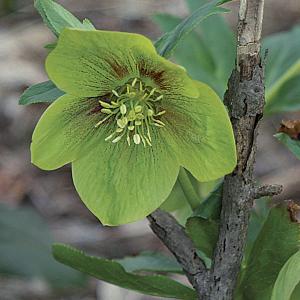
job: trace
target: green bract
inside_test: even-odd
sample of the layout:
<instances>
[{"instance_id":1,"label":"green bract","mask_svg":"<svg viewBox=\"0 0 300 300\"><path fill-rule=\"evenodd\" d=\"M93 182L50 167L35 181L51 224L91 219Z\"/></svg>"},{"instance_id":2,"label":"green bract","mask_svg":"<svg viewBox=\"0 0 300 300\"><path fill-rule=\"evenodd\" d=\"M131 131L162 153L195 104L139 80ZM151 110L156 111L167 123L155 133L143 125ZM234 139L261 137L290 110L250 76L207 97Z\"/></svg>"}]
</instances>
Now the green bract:
<instances>
[{"instance_id":1,"label":"green bract","mask_svg":"<svg viewBox=\"0 0 300 300\"><path fill-rule=\"evenodd\" d=\"M72 163L72 173L75 186L85 204L104 224L116 225L134 221L145 217L161 205L172 190L181 166L186 167L199 181L208 181L223 176L234 168L236 161L233 133L226 110L217 95L205 84L191 80L183 69L158 55L150 40L140 35L127 33L65 29L60 35L57 46L49 55L46 62L46 68L51 80L66 94L50 105L41 118L34 131L31 148L33 163L43 169L50 170L58 168L68 163Z\"/></svg>"}]
</instances>

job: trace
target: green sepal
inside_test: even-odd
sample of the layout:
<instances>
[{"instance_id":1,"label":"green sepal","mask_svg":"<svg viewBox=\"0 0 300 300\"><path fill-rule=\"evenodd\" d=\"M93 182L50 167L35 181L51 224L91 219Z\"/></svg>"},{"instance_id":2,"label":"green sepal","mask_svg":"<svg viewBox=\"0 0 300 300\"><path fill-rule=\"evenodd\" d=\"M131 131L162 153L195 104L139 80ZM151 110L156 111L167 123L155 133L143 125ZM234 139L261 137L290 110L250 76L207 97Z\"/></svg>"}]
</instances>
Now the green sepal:
<instances>
[{"instance_id":1,"label":"green sepal","mask_svg":"<svg viewBox=\"0 0 300 300\"><path fill-rule=\"evenodd\" d=\"M105 141L103 137L93 137L93 142L83 155L79 159L74 161L72 165L72 173L75 186L82 200L86 205L104 225L110 225L114 226L131 222L144 218L156 209L166 200L172 189L178 176L179 166L177 159L173 152L173 148L166 141L168 137L163 127L155 132L152 128L152 147L145 147L137 145L128 146L126 139L124 139L115 144L110 142Z\"/></svg>"},{"instance_id":2,"label":"green sepal","mask_svg":"<svg viewBox=\"0 0 300 300\"><path fill-rule=\"evenodd\" d=\"M31 162L43 170L54 170L78 158L80 152L85 149L94 133L95 129L94 125L99 121L97 115L88 113L97 105L97 99L87 99L71 96L66 94L62 96L48 107L37 124L33 133L31 147ZM102 132L98 130L98 135Z\"/></svg>"},{"instance_id":3,"label":"green sepal","mask_svg":"<svg viewBox=\"0 0 300 300\"><path fill-rule=\"evenodd\" d=\"M172 112L172 118L167 119L168 115L165 116L166 127L169 132L169 136L175 141L176 146L174 150L181 166L188 170L198 181L203 182L209 181L220 178L229 173L233 170L236 164L236 151L234 137L228 113L222 102L215 92L205 84L200 82L193 81L198 90L198 98L192 98L186 99L182 96L178 97L173 96L173 102L166 102L165 109Z\"/></svg>"},{"instance_id":4,"label":"green sepal","mask_svg":"<svg viewBox=\"0 0 300 300\"><path fill-rule=\"evenodd\" d=\"M146 55L156 55L156 52L150 40L143 36L137 34L93 30L65 29L60 35L57 45L48 56L46 60L46 70L51 80L55 83L57 87L69 94L78 96L93 97L101 96L111 92L111 90L126 83L130 78L139 77L137 65L136 57L142 57ZM126 47L126 52L123 51Z\"/></svg>"}]
</instances>

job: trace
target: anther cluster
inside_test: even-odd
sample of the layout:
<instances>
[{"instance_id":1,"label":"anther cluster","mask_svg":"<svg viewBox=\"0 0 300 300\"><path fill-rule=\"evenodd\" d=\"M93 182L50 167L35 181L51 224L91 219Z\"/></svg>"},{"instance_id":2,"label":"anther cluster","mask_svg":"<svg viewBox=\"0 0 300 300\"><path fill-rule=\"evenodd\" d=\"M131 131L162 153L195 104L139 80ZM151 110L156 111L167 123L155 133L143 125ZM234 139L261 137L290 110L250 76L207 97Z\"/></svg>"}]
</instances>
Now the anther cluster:
<instances>
[{"instance_id":1,"label":"anther cluster","mask_svg":"<svg viewBox=\"0 0 300 300\"><path fill-rule=\"evenodd\" d=\"M94 127L98 127L105 122L112 122L115 126L113 133L112 133L104 139L107 141L111 140L113 144L119 142L122 138L126 138L128 145L131 146L131 139L136 145L140 144L152 146L152 143L150 126L163 127L166 125L159 119L165 112L164 110L158 111L157 108L157 102L159 102L163 99L163 95L156 89L145 85L141 79L135 78L128 82L123 86L113 90L109 95L98 101L102 108L100 113L103 117Z\"/></svg>"}]
</instances>

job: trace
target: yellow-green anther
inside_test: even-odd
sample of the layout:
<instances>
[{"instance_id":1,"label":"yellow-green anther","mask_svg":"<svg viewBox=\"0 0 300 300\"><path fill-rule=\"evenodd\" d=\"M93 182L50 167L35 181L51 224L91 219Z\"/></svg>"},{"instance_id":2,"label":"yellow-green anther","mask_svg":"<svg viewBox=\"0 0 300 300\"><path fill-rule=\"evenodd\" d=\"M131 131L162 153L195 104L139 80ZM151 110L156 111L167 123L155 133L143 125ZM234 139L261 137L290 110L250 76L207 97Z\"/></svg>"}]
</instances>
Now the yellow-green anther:
<instances>
[{"instance_id":1,"label":"yellow-green anther","mask_svg":"<svg viewBox=\"0 0 300 300\"><path fill-rule=\"evenodd\" d=\"M127 111L126 105L124 104L123 103L120 107L120 111L122 115L125 115Z\"/></svg>"},{"instance_id":2,"label":"yellow-green anther","mask_svg":"<svg viewBox=\"0 0 300 300\"><path fill-rule=\"evenodd\" d=\"M154 115L154 111L152 109L148 109L147 114L149 117L150 117Z\"/></svg>"},{"instance_id":3,"label":"yellow-green anther","mask_svg":"<svg viewBox=\"0 0 300 300\"><path fill-rule=\"evenodd\" d=\"M137 105L137 107L136 105L134 109L136 113L138 113L142 111L142 106L141 105Z\"/></svg>"},{"instance_id":4,"label":"yellow-green anther","mask_svg":"<svg viewBox=\"0 0 300 300\"><path fill-rule=\"evenodd\" d=\"M133 140L136 145L140 144L141 141L140 136L139 134L134 134L133 139Z\"/></svg>"},{"instance_id":5,"label":"yellow-green anther","mask_svg":"<svg viewBox=\"0 0 300 300\"><path fill-rule=\"evenodd\" d=\"M135 118L139 120L140 120L144 119L144 115L141 113L137 113L139 114L136 114Z\"/></svg>"},{"instance_id":6,"label":"yellow-green anther","mask_svg":"<svg viewBox=\"0 0 300 300\"><path fill-rule=\"evenodd\" d=\"M106 114L112 114L113 113L111 109L110 109L105 108L101 109L101 113L102 112Z\"/></svg>"},{"instance_id":7,"label":"yellow-green anther","mask_svg":"<svg viewBox=\"0 0 300 300\"><path fill-rule=\"evenodd\" d=\"M132 87L134 87L137 81L137 77L136 79L135 77L132 83Z\"/></svg>"},{"instance_id":8,"label":"yellow-green anther","mask_svg":"<svg viewBox=\"0 0 300 300\"><path fill-rule=\"evenodd\" d=\"M135 126L132 125L128 126L128 130L131 131L135 130L134 129L134 127Z\"/></svg>"},{"instance_id":9,"label":"yellow-green anther","mask_svg":"<svg viewBox=\"0 0 300 300\"><path fill-rule=\"evenodd\" d=\"M156 90L156 88L153 88L149 94L149 97L153 95Z\"/></svg>"},{"instance_id":10,"label":"yellow-green anther","mask_svg":"<svg viewBox=\"0 0 300 300\"><path fill-rule=\"evenodd\" d=\"M154 115L155 116L160 116L166 113L166 111L164 110L162 111L161 111Z\"/></svg>"},{"instance_id":11,"label":"yellow-green anther","mask_svg":"<svg viewBox=\"0 0 300 300\"><path fill-rule=\"evenodd\" d=\"M154 121L159 124L163 126L165 126L165 123L161 122L163 121L157 120L155 119Z\"/></svg>"},{"instance_id":12,"label":"yellow-green anther","mask_svg":"<svg viewBox=\"0 0 300 300\"><path fill-rule=\"evenodd\" d=\"M158 101L162 99L163 97L163 95L158 96L155 100L156 101Z\"/></svg>"},{"instance_id":13,"label":"yellow-green anther","mask_svg":"<svg viewBox=\"0 0 300 300\"><path fill-rule=\"evenodd\" d=\"M111 108L112 107L111 104L108 103L103 101L99 100L99 104L100 103L102 107L107 108Z\"/></svg>"},{"instance_id":14,"label":"yellow-green anther","mask_svg":"<svg viewBox=\"0 0 300 300\"><path fill-rule=\"evenodd\" d=\"M115 132L104 139L106 140L104 141L107 141L111 139L115 134Z\"/></svg>"},{"instance_id":15,"label":"yellow-green anther","mask_svg":"<svg viewBox=\"0 0 300 300\"><path fill-rule=\"evenodd\" d=\"M135 112L132 110L131 110L128 115L127 117L129 121L131 121L135 120Z\"/></svg>"},{"instance_id":16,"label":"yellow-green anther","mask_svg":"<svg viewBox=\"0 0 300 300\"><path fill-rule=\"evenodd\" d=\"M124 128L126 125L125 123L124 125L123 119L119 119L117 120L117 124L120 128Z\"/></svg>"},{"instance_id":17,"label":"yellow-green anther","mask_svg":"<svg viewBox=\"0 0 300 300\"><path fill-rule=\"evenodd\" d=\"M115 96L120 97L117 91L113 90L112 91L112 92Z\"/></svg>"},{"instance_id":18,"label":"yellow-green anther","mask_svg":"<svg viewBox=\"0 0 300 300\"><path fill-rule=\"evenodd\" d=\"M105 140L112 140L113 144L119 141L125 136L129 147L132 139L136 145L140 144L152 146L151 141L150 126L163 127L166 125L158 118L167 112L163 110L159 111L155 103L163 98L163 95L154 87L147 85L139 78L132 79L123 86L118 87L111 91L110 98L106 95L104 99L105 101L99 99L99 104L103 107L100 111L106 116L96 124L95 127L99 126L106 121L108 125L114 127L114 131L112 134L105 138Z\"/></svg>"},{"instance_id":19,"label":"yellow-green anther","mask_svg":"<svg viewBox=\"0 0 300 300\"><path fill-rule=\"evenodd\" d=\"M120 136L116 137L113 141L112 139L112 143L116 143L121 140L122 136Z\"/></svg>"}]
</instances>

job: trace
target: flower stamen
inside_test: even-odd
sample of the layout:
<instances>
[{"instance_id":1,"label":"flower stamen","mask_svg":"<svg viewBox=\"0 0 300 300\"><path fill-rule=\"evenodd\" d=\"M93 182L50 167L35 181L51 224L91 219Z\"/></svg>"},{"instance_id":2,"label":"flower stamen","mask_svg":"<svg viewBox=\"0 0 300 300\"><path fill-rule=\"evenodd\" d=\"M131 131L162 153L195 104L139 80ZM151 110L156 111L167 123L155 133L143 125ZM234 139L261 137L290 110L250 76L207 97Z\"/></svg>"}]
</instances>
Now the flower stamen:
<instances>
[{"instance_id":1,"label":"flower stamen","mask_svg":"<svg viewBox=\"0 0 300 300\"><path fill-rule=\"evenodd\" d=\"M158 91L156 87L152 87L146 86L142 80L138 78L134 78L121 87L112 90L108 98L107 94L105 99L109 98L109 101L98 100L102 108L100 111L106 116L94 126L98 127L105 122L111 120L116 120L116 127L113 133L106 137L104 141L108 141L112 139L112 143L117 143L125 136L129 147L131 144L131 138L135 145L143 144L145 148L147 145L152 146L150 130L151 126L164 127L165 123L158 118L165 114L166 110L158 111L156 102L163 100L163 95ZM119 133L121 135L114 136ZM138 83L138 89L136 86Z\"/></svg>"}]
</instances>

